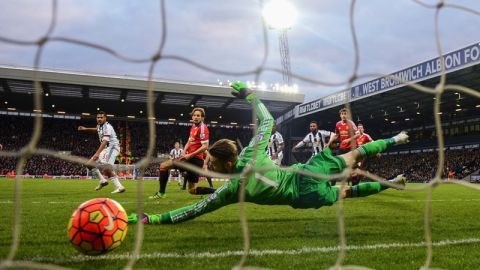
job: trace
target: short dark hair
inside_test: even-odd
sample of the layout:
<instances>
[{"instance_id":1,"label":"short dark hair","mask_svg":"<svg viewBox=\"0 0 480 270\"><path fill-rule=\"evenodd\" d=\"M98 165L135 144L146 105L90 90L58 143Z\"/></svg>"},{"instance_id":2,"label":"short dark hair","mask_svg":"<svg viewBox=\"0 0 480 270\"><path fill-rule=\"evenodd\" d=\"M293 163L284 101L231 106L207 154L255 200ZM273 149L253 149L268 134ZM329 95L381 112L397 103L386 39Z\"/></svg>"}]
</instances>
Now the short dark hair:
<instances>
[{"instance_id":1,"label":"short dark hair","mask_svg":"<svg viewBox=\"0 0 480 270\"><path fill-rule=\"evenodd\" d=\"M339 110L339 114L340 113L344 112L347 113L347 108L343 108Z\"/></svg>"},{"instance_id":2,"label":"short dark hair","mask_svg":"<svg viewBox=\"0 0 480 270\"><path fill-rule=\"evenodd\" d=\"M313 120L309 123L312 124L313 123L317 125L318 127L318 122L314 120Z\"/></svg>"},{"instance_id":3,"label":"short dark hair","mask_svg":"<svg viewBox=\"0 0 480 270\"><path fill-rule=\"evenodd\" d=\"M234 141L227 139L220 139L211 146L208 151L210 155L218 159L225 161L235 161L238 155L238 152L237 147L235 141Z\"/></svg>"},{"instance_id":4,"label":"short dark hair","mask_svg":"<svg viewBox=\"0 0 480 270\"><path fill-rule=\"evenodd\" d=\"M107 116L105 112L103 111L99 111L98 110L97 115L101 114L105 116L106 117Z\"/></svg>"}]
</instances>

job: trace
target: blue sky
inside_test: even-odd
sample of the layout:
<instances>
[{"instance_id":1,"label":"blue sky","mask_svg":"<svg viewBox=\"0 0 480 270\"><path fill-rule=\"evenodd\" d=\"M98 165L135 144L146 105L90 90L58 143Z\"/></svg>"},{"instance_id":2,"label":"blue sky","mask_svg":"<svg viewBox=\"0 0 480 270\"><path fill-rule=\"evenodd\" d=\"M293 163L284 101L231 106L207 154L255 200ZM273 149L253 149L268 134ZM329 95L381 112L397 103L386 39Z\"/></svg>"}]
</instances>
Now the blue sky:
<instances>
[{"instance_id":1,"label":"blue sky","mask_svg":"<svg viewBox=\"0 0 480 270\"><path fill-rule=\"evenodd\" d=\"M231 71L254 70L261 62L264 55L263 31L259 1L249 0L166 0L167 24L167 38L163 54L182 56L216 69ZM374 73L390 73L437 56L434 35L434 9L425 8L411 0L365 0L356 2L354 19L360 51L360 65L359 74ZM138 1L58 0L58 23L52 35L74 38L106 46L126 56L134 58L147 58L153 55L159 46L161 34L160 1L146 0ZM316 0L298 0L292 1L297 8L299 15L296 23L288 33L292 72L313 79L330 82L346 81L352 73L354 57L352 38L349 29L349 15L350 1ZM121 61L101 51L66 43L53 42L46 45L41 63L41 67L105 74L144 76L148 75L148 64L137 64ZM49 24L51 6L48 0L1 0L0 5L0 37L21 40L36 40L46 32ZM480 16L457 9L445 8L440 11L440 36L444 52L452 51L480 41ZM155 67L155 78L181 81L216 83L217 79L226 80L254 80L254 75L239 77L210 73L181 62L170 60L162 60ZM0 65L32 66L35 46L18 46L0 42ZM306 96L306 102L342 89L347 86L329 87L292 79ZM268 50L267 67L281 68L277 32L268 29ZM281 73L264 72L259 79L268 83L282 82ZM480 0L445 1L480 11ZM424 0L423 3L433 4L438 1Z\"/></svg>"}]
</instances>

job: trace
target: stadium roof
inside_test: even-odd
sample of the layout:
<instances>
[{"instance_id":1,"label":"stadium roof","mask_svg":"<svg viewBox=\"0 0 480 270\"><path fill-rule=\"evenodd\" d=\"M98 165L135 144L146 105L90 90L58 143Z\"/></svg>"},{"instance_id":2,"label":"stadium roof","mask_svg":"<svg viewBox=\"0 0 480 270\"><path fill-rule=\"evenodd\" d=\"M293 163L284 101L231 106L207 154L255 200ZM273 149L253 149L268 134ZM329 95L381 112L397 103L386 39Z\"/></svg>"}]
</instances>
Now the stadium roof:
<instances>
[{"instance_id":1,"label":"stadium roof","mask_svg":"<svg viewBox=\"0 0 480 270\"><path fill-rule=\"evenodd\" d=\"M429 126L434 125L434 114L433 109L434 95L423 93L403 84L391 81L385 76L354 86L350 89L344 90L322 98L299 105L279 118L279 122L292 120L303 125L308 121L314 120L318 121L321 128L331 130L339 119L339 110L350 98L353 120L357 123L361 122L367 125L367 129L380 131L385 130L399 130L404 127ZM447 71L446 82L450 85L459 85L478 90L480 86L480 42L444 55ZM457 91L447 91L442 94L440 107L442 123L474 120L480 123L480 99L472 97ZM401 70L389 75L402 78L406 81L415 82L428 87L435 87L438 83L440 70L438 66L439 59L435 58Z\"/></svg>"},{"instance_id":2,"label":"stadium roof","mask_svg":"<svg viewBox=\"0 0 480 270\"><path fill-rule=\"evenodd\" d=\"M148 82L146 78L90 74L83 73L40 69L37 74L43 93L43 111L52 113L63 111L68 114L95 113L98 108L117 117L135 116L137 118L145 118L146 113L147 89ZM240 124L247 124L251 122L251 106L244 101L236 99L230 95L230 91L227 87L211 84L167 81L153 80L153 87L154 104L157 120L177 119L179 121L186 121L190 119L189 113L193 105L206 108L207 122L213 120L223 123L236 122ZM12 107L19 111L32 112L34 87L33 79L34 73L32 69L6 66L0 66L0 110ZM258 95L264 102L275 118L304 101L304 94L267 91L257 91Z\"/></svg>"}]
</instances>

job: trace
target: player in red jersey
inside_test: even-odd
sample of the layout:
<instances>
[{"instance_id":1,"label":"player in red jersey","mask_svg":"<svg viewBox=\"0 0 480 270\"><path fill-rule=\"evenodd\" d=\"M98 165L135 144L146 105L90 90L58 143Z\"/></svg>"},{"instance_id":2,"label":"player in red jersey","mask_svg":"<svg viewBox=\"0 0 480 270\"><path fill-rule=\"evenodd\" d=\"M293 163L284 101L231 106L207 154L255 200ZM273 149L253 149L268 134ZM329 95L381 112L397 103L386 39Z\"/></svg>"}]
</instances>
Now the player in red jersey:
<instances>
[{"instance_id":1,"label":"player in red jersey","mask_svg":"<svg viewBox=\"0 0 480 270\"><path fill-rule=\"evenodd\" d=\"M356 133L360 136L356 139L356 143L357 147L360 147L365 144L374 141L371 137L371 136L365 133L364 132L364 128L363 124L359 123L357 127L358 127L358 132ZM352 186L355 185L359 184L361 178L358 174L354 173L355 174L352 174L351 180ZM361 169L365 168L366 159L364 159L358 162L358 168ZM377 153L377 157L381 156Z\"/></svg>"},{"instance_id":2,"label":"player in red jersey","mask_svg":"<svg viewBox=\"0 0 480 270\"><path fill-rule=\"evenodd\" d=\"M208 152L207 150L209 146L209 130L205 123L204 125L205 112L203 108L194 108L191 113L192 119L194 123L191 128L189 138L184 148L184 154L179 160L186 161L199 167L207 170L208 164ZM189 191L195 194L204 194L213 193L213 185L210 177L205 177L209 183L210 190L205 190L200 193L195 187L189 186ZM199 175L192 172L189 172L186 179L186 182L194 184L198 182Z\"/></svg>"},{"instance_id":3,"label":"player in red jersey","mask_svg":"<svg viewBox=\"0 0 480 270\"><path fill-rule=\"evenodd\" d=\"M356 143L357 147L359 147L369 142L373 141L373 140L370 135L369 135L366 133L364 133L364 128L363 124L359 123L357 127L358 127L358 133L359 137L356 139Z\"/></svg>"},{"instance_id":4,"label":"player in red jersey","mask_svg":"<svg viewBox=\"0 0 480 270\"><path fill-rule=\"evenodd\" d=\"M209 143L209 132L208 127L204 124L205 112L203 108L194 108L191 113L193 124L190 130L190 133L188 141L184 149L184 154L178 160L192 164L200 168L204 167L204 162L206 158L206 153L204 152L208 149ZM151 199L159 199L165 197L165 192L168 181L168 173L170 169L174 168L173 160L168 160L161 163L160 168L160 175L159 179L160 185L159 191L152 196L148 197ZM188 171L185 181L188 181L188 189L191 194L208 194L213 193L216 189L203 187L196 187L196 183L198 183L198 174L190 171Z\"/></svg>"},{"instance_id":5,"label":"player in red jersey","mask_svg":"<svg viewBox=\"0 0 480 270\"><path fill-rule=\"evenodd\" d=\"M359 136L357 132L357 128L354 122L348 119L347 110L346 108L343 108L339 111L341 120L336 123L335 134L330 139L326 147L328 147L332 142L338 138L340 138L339 155L347 153L352 150L352 143L354 144L353 147L356 148L355 144L356 140Z\"/></svg>"}]
</instances>

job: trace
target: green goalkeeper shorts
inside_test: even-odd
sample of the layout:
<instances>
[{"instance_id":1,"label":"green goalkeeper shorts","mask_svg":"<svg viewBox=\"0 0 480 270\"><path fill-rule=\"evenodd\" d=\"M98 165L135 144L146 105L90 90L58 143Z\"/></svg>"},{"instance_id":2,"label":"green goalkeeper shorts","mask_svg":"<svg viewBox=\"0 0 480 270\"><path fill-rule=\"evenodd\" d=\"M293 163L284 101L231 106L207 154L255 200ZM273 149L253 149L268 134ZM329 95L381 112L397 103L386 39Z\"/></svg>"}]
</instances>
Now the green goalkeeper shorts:
<instances>
[{"instance_id":1,"label":"green goalkeeper shorts","mask_svg":"<svg viewBox=\"0 0 480 270\"><path fill-rule=\"evenodd\" d=\"M339 189L331 186L329 179L312 177L310 176L298 175L297 183L298 197L294 199L293 208L318 208L324 206L329 206L333 204L337 201L339 194ZM344 159L338 156L333 156L331 150L327 148L318 154L314 156L303 166L303 170L312 173L317 173L325 175L329 175L341 173L346 167Z\"/></svg>"}]
</instances>

